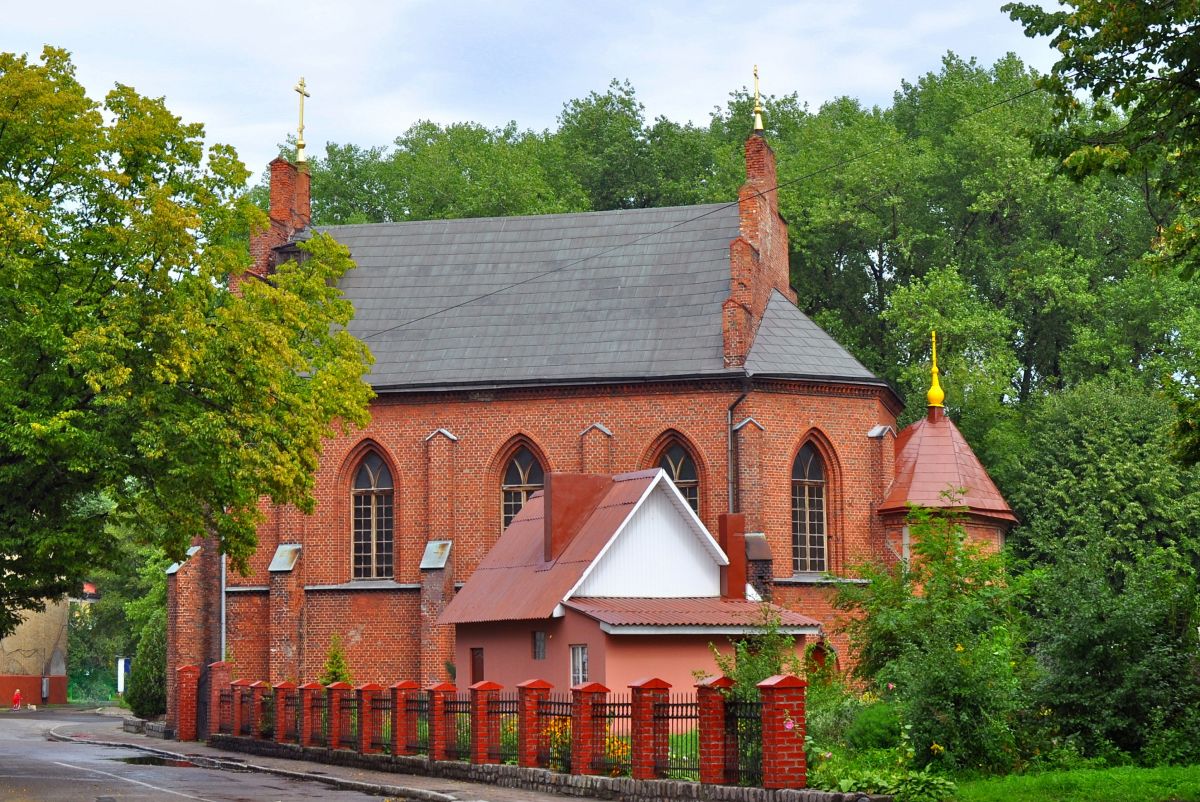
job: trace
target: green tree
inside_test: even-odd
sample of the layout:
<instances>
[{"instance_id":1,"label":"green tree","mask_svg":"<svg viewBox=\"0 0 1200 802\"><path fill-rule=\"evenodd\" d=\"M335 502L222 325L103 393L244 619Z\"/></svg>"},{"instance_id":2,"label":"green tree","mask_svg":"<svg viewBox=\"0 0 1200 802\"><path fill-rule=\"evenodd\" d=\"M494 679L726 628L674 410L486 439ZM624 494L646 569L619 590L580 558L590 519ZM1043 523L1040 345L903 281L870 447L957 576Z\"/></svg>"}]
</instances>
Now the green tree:
<instances>
[{"instance_id":1,"label":"green tree","mask_svg":"<svg viewBox=\"0 0 1200 802\"><path fill-rule=\"evenodd\" d=\"M1054 97L1056 126L1039 137L1040 149L1061 159L1065 172L1080 177L1106 173L1132 177L1143 190L1144 204L1158 226L1156 235L1145 239L1151 250L1150 264L1175 266L1186 280L1195 276L1200 265L1200 146L1194 133L1200 116L1200 86L1195 77L1200 6L1196 1L1115 3L1098 0L1066 0L1064 10L1047 11L1031 3L1010 3L1003 7L1032 36L1048 36L1061 57L1039 84ZM1196 392L1195 373L1183 376L1179 388L1175 454L1189 464L1200 464L1200 393ZM1080 99L1082 94L1090 95L1090 104Z\"/></svg>"},{"instance_id":2,"label":"green tree","mask_svg":"<svg viewBox=\"0 0 1200 802\"><path fill-rule=\"evenodd\" d=\"M166 674L166 609L157 612L147 623L140 634L137 650L132 663L126 700L137 717L152 718L166 712L166 688L163 679Z\"/></svg>"},{"instance_id":3,"label":"green tree","mask_svg":"<svg viewBox=\"0 0 1200 802\"><path fill-rule=\"evenodd\" d=\"M1172 413L1169 397L1149 389L1141 376L1117 373L1099 376L1043 400L1024 417L1023 428L1030 434L1013 469L1008 497L1023 522L1010 536L1010 542L1034 566L1030 630L1039 671L1031 690L1038 707L1052 714L1042 722L1057 737L1069 739L1087 754L1109 758L1119 751L1153 762L1200 758L1195 747L1196 710L1200 699L1200 647L1197 643L1200 554L1200 469L1183 467L1165 457L1170 448Z\"/></svg>"},{"instance_id":4,"label":"green tree","mask_svg":"<svg viewBox=\"0 0 1200 802\"><path fill-rule=\"evenodd\" d=\"M318 680L323 685L328 685L337 682L353 683L350 669L340 637L336 634L331 637L330 644L322 670Z\"/></svg>"},{"instance_id":5,"label":"green tree","mask_svg":"<svg viewBox=\"0 0 1200 802\"><path fill-rule=\"evenodd\" d=\"M1057 126L1042 140L1044 149L1063 158L1066 169L1079 176L1103 171L1134 175L1145 183L1148 203L1162 229L1154 244L1157 257L1180 266L1186 276L1194 275L1200 262L1200 149L1194 131L1200 116L1200 87L1195 78L1200 7L1195 1L1110 3L1103 0L1064 0L1065 9L1049 11L1030 3L1010 3L1002 7L1033 36L1048 36L1061 55L1051 71L1039 84L1054 96ZM1080 99L1080 93L1090 94L1091 106Z\"/></svg>"},{"instance_id":6,"label":"green tree","mask_svg":"<svg viewBox=\"0 0 1200 802\"><path fill-rule=\"evenodd\" d=\"M86 573L116 554L107 520L128 516L159 535L160 546L177 559L195 535L214 535L239 568L254 549L260 497L312 509L312 479L322 439L344 425L364 424L370 389L362 380L370 355L344 329L353 311L334 286L351 264L345 249L320 236L305 246L310 257L302 270L286 264L267 282L248 281L232 293L226 280L249 264L243 233L265 219L241 194L248 173L227 146L203 147L203 128L179 121L160 99L149 99L120 84L100 104L88 98L65 51L46 48L39 63L22 55L0 54L0 381L0 553L6 566L0 585L0 633L13 628L20 610L76 589Z\"/></svg>"},{"instance_id":7,"label":"green tree","mask_svg":"<svg viewBox=\"0 0 1200 802\"><path fill-rule=\"evenodd\" d=\"M557 136L567 158L567 165L588 197L591 210L597 210L644 207L650 205L650 198L657 181L642 104L637 100L635 90L628 81L620 82L614 79L604 94L592 92L585 98L568 101L560 115Z\"/></svg>"}]
</instances>

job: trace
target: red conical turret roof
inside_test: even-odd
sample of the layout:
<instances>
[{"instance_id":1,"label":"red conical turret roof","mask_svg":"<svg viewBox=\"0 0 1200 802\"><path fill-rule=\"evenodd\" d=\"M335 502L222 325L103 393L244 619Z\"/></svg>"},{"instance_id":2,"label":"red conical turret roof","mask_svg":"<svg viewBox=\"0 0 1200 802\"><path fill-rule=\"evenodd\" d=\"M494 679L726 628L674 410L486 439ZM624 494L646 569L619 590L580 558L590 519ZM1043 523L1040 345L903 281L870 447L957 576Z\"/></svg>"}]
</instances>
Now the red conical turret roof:
<instances>
[{"instance_id":1,"label":"red conical turret roof","mask_svg":"<svg viewBox=\"0 0 1200 802\"><path fill-rule=\"evenodd\" d=\"M974 515L1015 523L1017 518L961 433L940 407L931 407L928 415L905 428L897 438L895 446L896 463L895 478L890 490L878 511L882 513L906 511L908 504L930 507L963 507ZM942 494L947 491L953 494L948 498Z\"/></svg>"}]
</instances>

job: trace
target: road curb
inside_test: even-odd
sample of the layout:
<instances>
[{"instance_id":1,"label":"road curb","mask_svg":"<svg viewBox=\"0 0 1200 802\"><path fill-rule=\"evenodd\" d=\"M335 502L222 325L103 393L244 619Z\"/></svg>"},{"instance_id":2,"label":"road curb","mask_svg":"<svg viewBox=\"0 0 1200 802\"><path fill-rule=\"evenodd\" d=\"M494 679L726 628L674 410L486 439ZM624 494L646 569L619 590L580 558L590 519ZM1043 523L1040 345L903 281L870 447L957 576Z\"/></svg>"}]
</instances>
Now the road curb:
<instances>
[{"instance_id":1,"label":"road curb","mask_svg":"<svg viewBox=\"0 0 1200 802\"><path fill-rule=\"evenodd\" d=\"M46 736L51 740L62 742L71 742L102 746L134 749L168 759L187 761L201 767L237 771L253 771L293 779L317 782L344 790L356 791L379 796L395 796L426 802L460 802L455 796L423 789L350 780L328 775L297 771L202 755L188 754L122 741L108 741L92 738L76 737L57 732L56 728L49 731Z\"/></svg>"}]
</instances>

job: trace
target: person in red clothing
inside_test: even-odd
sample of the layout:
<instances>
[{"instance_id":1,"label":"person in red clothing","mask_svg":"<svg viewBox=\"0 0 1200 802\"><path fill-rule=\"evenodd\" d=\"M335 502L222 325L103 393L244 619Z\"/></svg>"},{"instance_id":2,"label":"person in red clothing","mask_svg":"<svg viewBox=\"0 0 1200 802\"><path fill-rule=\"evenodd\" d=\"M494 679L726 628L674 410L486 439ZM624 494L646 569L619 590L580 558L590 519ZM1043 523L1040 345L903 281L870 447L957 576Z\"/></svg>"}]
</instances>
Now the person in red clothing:
<instances>
[{"instance_id":1,"label":"person in red clothing","mask_svg":"<svg viewBox=\"0 0 1200 802\"><path fill-rule=\"evenodd\" d=\"M21 706L21 701L22 697L20 688L18 688L13 692L12 703L12 710L19 710Z\"/></svg>"}]
</instances>

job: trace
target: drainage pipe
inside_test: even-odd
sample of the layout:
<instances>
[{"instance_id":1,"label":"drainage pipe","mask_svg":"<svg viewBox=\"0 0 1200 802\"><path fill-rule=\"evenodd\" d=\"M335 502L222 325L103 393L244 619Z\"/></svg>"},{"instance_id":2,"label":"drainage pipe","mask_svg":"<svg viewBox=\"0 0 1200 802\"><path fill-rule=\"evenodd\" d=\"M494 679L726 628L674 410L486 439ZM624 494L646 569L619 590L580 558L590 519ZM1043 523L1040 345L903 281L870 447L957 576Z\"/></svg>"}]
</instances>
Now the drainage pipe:
<instances>
[{"instance_id":1,"label":"drainage pipe","mask_svg":"<svg viewBox=\"0 0 1200 802\"><path fill-rule=\"evenodd\" d=\"M735 451L734 440L733 415L736 407L749 395L748 387L741 394L727 409L727 477L728 511L732 513L737 511L735 507L736 487L734 456Z\"/></svg>"}]
</instances>

